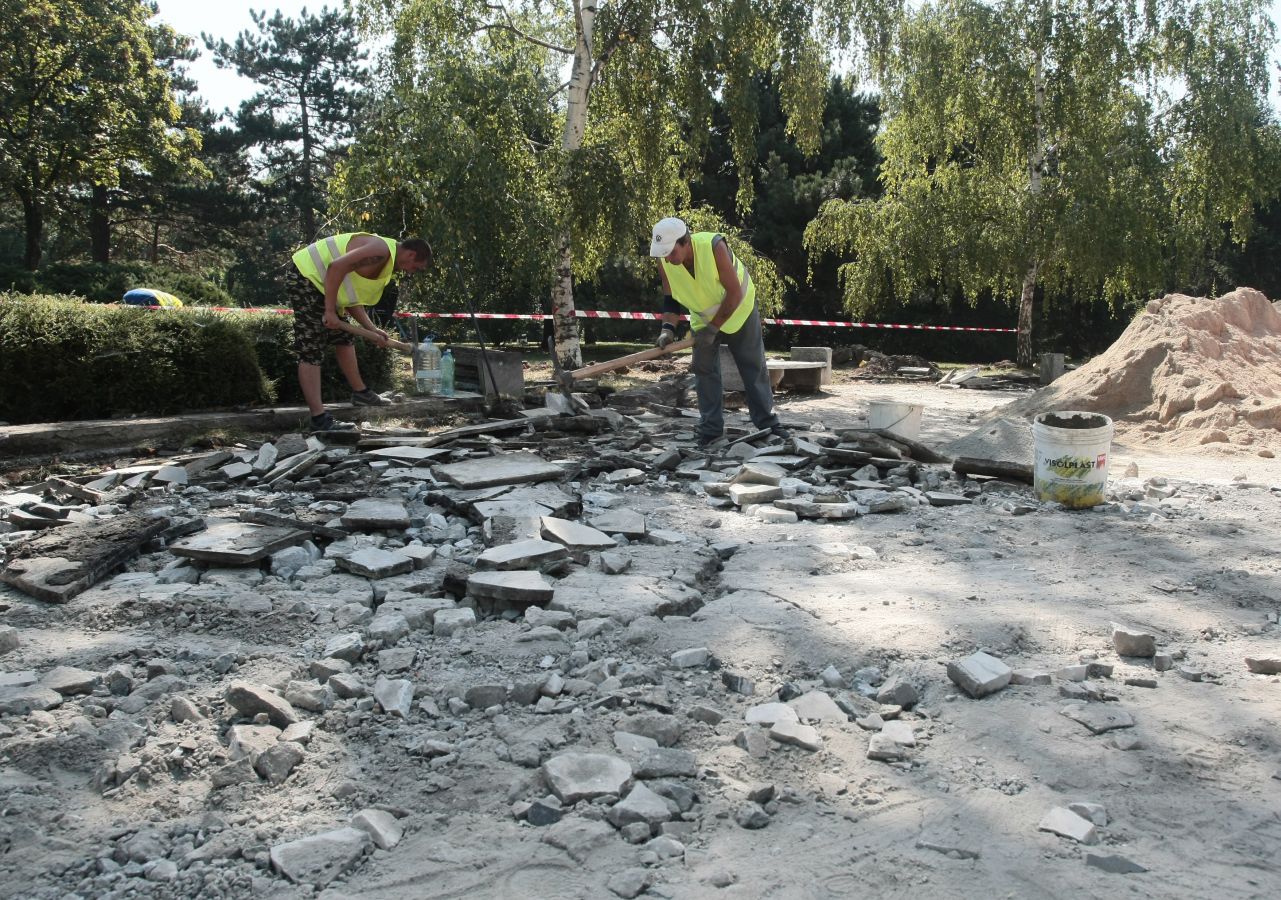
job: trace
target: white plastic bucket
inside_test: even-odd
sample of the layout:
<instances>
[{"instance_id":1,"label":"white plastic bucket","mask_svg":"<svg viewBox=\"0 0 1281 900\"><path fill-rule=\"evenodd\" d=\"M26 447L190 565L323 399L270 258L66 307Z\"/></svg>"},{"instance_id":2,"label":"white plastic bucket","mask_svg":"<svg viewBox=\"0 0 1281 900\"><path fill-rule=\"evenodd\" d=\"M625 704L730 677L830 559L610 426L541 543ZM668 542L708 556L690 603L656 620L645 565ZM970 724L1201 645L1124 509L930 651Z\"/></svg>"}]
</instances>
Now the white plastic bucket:
<instances>
[{"instance_id":1,"label":"white plastic bucket","mask_svg":"<svg viewBox=\"0 0 1281 900\"><path fill-rule=\"evenodd\" d=\"M924 405L886 400L869 400L868 425L873 429L883 429L908 439L915 440L919 437Z\"/></svg>"},{"instance_id":2,"label":"white plastic bucket","mask_svg":"<svg viewBox=\"0 0 1281 900\"><path fill-rule=\"evenodd\" d=\"M1114 429L1113 420L1101 414L1079 411L1063 411L1038 414L1032 425L1035 458L1034 473L1034 488L1040 500L1060 503L1068 508L1085 509L1103 502L1106 488L1108 460Z\"/></svg>"}]
</instances>

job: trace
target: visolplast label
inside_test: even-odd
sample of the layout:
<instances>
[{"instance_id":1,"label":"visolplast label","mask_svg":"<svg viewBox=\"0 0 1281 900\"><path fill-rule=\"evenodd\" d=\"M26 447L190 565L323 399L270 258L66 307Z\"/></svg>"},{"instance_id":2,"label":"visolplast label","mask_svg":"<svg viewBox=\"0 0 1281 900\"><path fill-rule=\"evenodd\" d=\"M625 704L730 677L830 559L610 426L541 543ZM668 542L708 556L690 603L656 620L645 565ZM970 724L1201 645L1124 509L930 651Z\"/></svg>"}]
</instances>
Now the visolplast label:
<instances>
[{"instance_id":1,"label":"visolplast label","mask_svg":"<svg viewBox=\"0 0 1281 900\"><path fill-rule=\"evenodd\" d=\"M1106 454L1098 454L1095 458L1081 457L1065 455L1052 459L1044 460L1043 465L1046 470L1063 479L1081 479L1086 477L1097 468L1103 468L1106 464L1107 459Z\"/></svg>"}]
</instances>

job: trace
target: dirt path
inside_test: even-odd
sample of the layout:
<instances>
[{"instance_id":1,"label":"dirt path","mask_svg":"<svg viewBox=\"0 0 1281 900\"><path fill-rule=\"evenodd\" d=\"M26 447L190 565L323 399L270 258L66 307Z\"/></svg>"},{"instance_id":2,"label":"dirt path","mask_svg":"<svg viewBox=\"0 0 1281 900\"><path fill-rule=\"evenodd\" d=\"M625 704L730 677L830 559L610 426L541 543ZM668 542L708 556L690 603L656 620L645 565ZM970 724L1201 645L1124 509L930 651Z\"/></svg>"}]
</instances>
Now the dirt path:
<instances>
[{"instance_id":1,"label":"dirt path","mask_svg":"<svg viewBox=\"0 0 1281 900\"><path fill-rule=\"evenodd\" d=\"M1248 674L1244 656L1281 656L1281 570L1274 549L1281 523L1276 462L1248 456L1158 456L1117 448L1113 473L1136 461L1141 479L1115 483L1125 501L1078 513L1035 504L1026 489L991 483L968 505L778 525L708 503L700 481L654 472L638 486L609 485L605 474L575 482L579 492L615 496L614 509L643 513L652 538L618 547L632 568L607 576L595 550L556 574L557 624L535 633L531 615L489 618L451 636L420 624L401 636L371 640L369 607L439 592L450 566L475 554L484 537L415 490L402 488L417 537L439 554L428 569L379 586L353 576L200 574L201 584L159 583L168 552L145 555L129 572L57 608L0 588L0 625L12 628L17 647L0 656L0 670L45 676L59 664L100 674L100 685L45 712L0 715L0 895L31 897L594 898L637 895L671 898L1050 897L1142 896L1260 898L1281 893L1281 678ZM225 786L230 724L243 723L225 699L232 680L291 691L291 682L311 684L328 640L352 631L366 639L350 673L371 688L380 675L413 681L414 706L402 719L368 698L333 697L298 716L313 727L298 766L278 785L252 774ZM925 403L923 441L955 439L1012 394L859 383L782 403L784 420L830 431L860 424L872 396ZM895 762L868 759L870 733L844 713L817 721L818 750L763 739L760 757L739 747L748 711L780 696L820 691L862 718L878 711L907 725L916 743ZM556 808L540 765L579 751L627 757L636 769L672 769L636 778L661 795L651 829L616 830L613 794ZM1111 699L1084 706L1130 713L1135 725L1097 735L1064 714L1076 681L1012 686L976 701L950 682L944 666L982 648L1014 668L1050 673L1089 661L1113 668L1088 682ZM393 849L322 849L339 870L324 889L289 882L272 864L281 845L346 827L358 810L387 810L405 832ZM662 423L643 423L617 435L548 443L539 451L550 460L655 453L680 445ZM243 502L309 511L313 497L191 490L157 496L156 505L228 517ZM1083 801L1104 807L1089 846L1037 828L1050 810ZM1178 659L1170 672L1113 651L1113 621L1149 631ZM873 695L891 673L914 684L920 699L907 710L885 708ZM618 733L658 735L671 751L627 755ZM671 654L706 647L717 664L676 668ZM1142 478L1179 478L1167 499L1148 492ZM739 824L750 797L760 800L764 828ZM464 702L494 688L507 699L484 709ZM201 717L178 723L174 697L188 699ZM727 672L753 682L751 695L727 690ZM131 690L113 693L112 667L129 675ZM531 825L529 803L559 822ZM532 684L542 708L515 699ZM383 653L413 649L407 668ZM393 551L404 538L370 537Z\"/></svg>"}]
</instances>

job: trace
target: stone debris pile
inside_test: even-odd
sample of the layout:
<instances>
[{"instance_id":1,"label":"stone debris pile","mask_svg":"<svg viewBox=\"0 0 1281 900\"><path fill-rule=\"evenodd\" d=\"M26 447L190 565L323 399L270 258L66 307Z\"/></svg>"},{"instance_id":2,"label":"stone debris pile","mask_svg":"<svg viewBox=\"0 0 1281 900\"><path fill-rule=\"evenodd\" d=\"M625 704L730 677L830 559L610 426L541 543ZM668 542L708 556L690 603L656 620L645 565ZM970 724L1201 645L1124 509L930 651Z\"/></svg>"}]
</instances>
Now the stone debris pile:
<instances>
[{"instance_id":1,"label":"stone debris pile","mask_svg":"<svg viewBox=\"0 0 1281 900\"><path fill-rule=\"evenodd\" d=\"M972 645L937 666L887 651L876 666L836 653L791 667L733 655L732 629L769 633L748 614L731 629L707 626L709 608L727 599L722 572L746 555L735 524L859 529L863 517L1051 514L1022 484L960 476L927 447L880 432L811 428L782 443L742 430L701 451L685 418L594 409L589 414L523 417L428 434L380 435L342 446L299 435L79 479L51 478L5 496L6 582L37 599L0 627L0 788L13 815L32 815L69 770L115 810L156 810L101 831L80 830L70 818L0 834L16 854L40 855L50 895L124 896L148 883L168 885L172 896L267 896L287 882L318 891L395 859L414 859L453 820L481 823L500 841L528 834L578 863L601 857L613 895L662 894L666 872L710 868L706 883L727 889L738 879L710 856L725 831L756 832L803 809L842 809L851 822L888 798L898 780L924 772L937 781L951 761L934 754L952 707L1001 704L1014 693L1056 710L1055 720L1117 750L1142 749L1134 698L1162 684L1216 681L1167 634L1135 622L1112 622L1095 651L1073 658ZM1086 516L1114 515L1143 526L1197 513L1196 490L1132 478L1118 483L1114 501ZM1103 805L1072 798L1024 825L1083 845L1109 839ZM877 565L878 549L825 531L813 552L836 567ZM37 636L46 619L92 630L96 639L60 649ZM970 844L923 832L918 846L963 860L980 857ZM1090 865L1110 871L1141 871L1125 857L1099 856ZM1261 676L1281 671L1274 653L1245 660ZM988 784L1010 797L1027 785L1010 777Z\"/></svg>"}]
</instances>

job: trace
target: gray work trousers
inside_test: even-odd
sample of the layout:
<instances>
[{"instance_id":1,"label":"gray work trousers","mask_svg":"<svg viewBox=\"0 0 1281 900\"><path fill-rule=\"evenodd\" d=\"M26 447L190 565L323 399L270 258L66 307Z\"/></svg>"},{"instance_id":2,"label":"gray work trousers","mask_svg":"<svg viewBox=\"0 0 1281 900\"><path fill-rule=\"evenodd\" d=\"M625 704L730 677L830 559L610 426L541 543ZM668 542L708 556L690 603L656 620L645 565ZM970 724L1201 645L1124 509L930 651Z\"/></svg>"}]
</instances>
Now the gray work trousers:
<instances>
[{"instance_id":1,"label":"gray work trousers","mask_svg":"<svg viewBox=\"0 0 1281 900\"><path fill-rule=\"evenodd\" d=\"M704 349L695 346L692 363L700 416L698 432L701 439L714 439L721 436L724 430L724 407L719 342L724 342L729 349L743 381L750 418L757 429L769 429L779 426L779 420L773 409L772 391L764 350L760 315L757 307L734 334L718 334L716 343Z\"/></svg>"}]
</instances>

